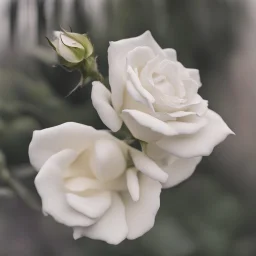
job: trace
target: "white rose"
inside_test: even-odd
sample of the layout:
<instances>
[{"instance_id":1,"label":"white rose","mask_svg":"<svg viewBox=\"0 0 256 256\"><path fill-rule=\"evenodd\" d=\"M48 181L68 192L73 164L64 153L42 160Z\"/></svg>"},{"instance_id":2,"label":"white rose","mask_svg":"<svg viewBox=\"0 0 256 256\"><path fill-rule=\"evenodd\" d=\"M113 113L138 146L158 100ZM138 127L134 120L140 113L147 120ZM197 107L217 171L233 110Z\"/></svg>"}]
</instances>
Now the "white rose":
<instances>
[{"instance_id":1,"label":"white rose","mask_svg":"<svg viewBox=\"0 0 256 256\"><path fill-rule=\"evenodd\" d=\"M29 148L30 163L40 172L36 175L35 184L42 201L43 212L50 215L57 221L73 228L75 239L85 236L95 239L100 239L112 244L117 244L126 238L135 239L151 229L154 224L155 217L160 205L161 182L166 182L167 174L163 171L149 158L139 151L128 146L105 131L98 131L91 127L75 123L67 123L54 127L34 132L32 141Z\"/></svg>"},{"instance_id":2,"label":"white rose","mask_svg":"<svg viewBox=\"0 0 256 256\"><path fill-rule=\"evenodd\" d=\"M195 69L187 69L177 60L175 49L162 49L156 42L149 31L140 36L110 43L108 51L110 92L99 82L93 82L92 97L93 104L102 120L112 131L118 131L121 127L123 120L135 138L150 143L146 148L146 152L150 151L149 155L155 160L155 155L162 151L167 152L172 160L169 159L166 169L182 177L178 169L182 169L183 177L191 175L202 156L209 155L215 146L225 139L228 135L233 133L219 115L208 108L208 102L198 95L198 90L201 85L199 71ZM173 165L173 159L179 160L178 168ZM171 184L180 183L180 178Z\"/></svg>"}]
</instances>

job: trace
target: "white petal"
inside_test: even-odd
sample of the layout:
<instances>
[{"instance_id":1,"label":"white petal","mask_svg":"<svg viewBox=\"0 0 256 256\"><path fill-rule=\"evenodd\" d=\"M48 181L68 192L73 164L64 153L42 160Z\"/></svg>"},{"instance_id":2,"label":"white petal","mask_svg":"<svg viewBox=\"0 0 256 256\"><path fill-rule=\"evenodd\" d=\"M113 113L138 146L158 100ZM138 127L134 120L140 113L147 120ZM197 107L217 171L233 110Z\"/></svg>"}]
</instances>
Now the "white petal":
<instances>
[{"instance_id":1,"label":"white petal","mask_svg":"<svg viewBox=\"0 0 256 256\"><path fill-rule=\"evenodd\" d=\"M197 93L198 89L198 84L192 79L185 79L184 81L183 79L183 83L186 93L186 97L188 101L189 99L189 101L193 99Z\"/></svg>"},{"instance_id":2,"label":"white petal","mask_svg":"<svg viewBox=\"0 0 256 256\"><path fill-rule=\"evenodd\" d=\"M53 31L54 38L55 36L58 40L60 37L60 35L64 35L65 34L61 31Z\"/></svg>"},{"instance_id":3,"label":"white petal","mask_svg":"<svg viewBox=\"0 0 256 256\"><path fill-rule=\"evenodd\" d=\"M133 100L137 102L141 103L147 106L148 104L147 100L144 98L143 97L136 89L133 84L129 79L126 84L126 88L129 94L129 95L132 99ZM124 107L128 106L127 105L127 98L124 98L125 102ZM133 105L134 109L136 107L133 103L134 107ZM131 102L130 100L129 103Z\"/></svg>"},{"instance_id":4,"label":"white petal","mask_svg":"<svg viewBox=\"0 0 256 256\"><path fill-rule=\"evenodd\" d=\"M150 47L142 46L144 47L137 47L130 51L127 55L127 66L132 66L130 67L135 68L139 69L143 67L149 60L155 57L155 55L153 51Z\"/></svg>"},{"instance_id":5,"label":"white petal","mask_svg":"<svg viewBox=\"0 0 256 256\"><path fill-rule=\"evenodd\" d=\"M58 42L57 49L56 49L59 55L65 59L67 61L73 63L79 63L83 58L83 56L79 56L74 53L70 48L65 45L62 39L62 37L65 35L60 35L59 41Z\"/></svg>"},{"instance_id":6,"label":"white petal","mask_svg":"<svg viewBox=\"0 0 256 256\"><path fill-rule=\"evenodd\" d=\"M84 49L84 47L79 43L71 38L64 34L61 34L60 36L62 41L66 46L80 48L80 49Z\"/></svg>"},{"instance_id":7,"label":"white petal","mask_svg":"<svg viewBox=\"0 0 256 256\"><path fill-rule=\"evenodd\" d=\"M184 117L192 115L193 115L197 114L194 112L180 111L175 111L177 112L169 113L170 116L175 118Z\"/></svg>"},{"instance_id":8,"label":"white petal","mask_svg":"<svg viewBox=\"0 0 256 256\"><path fill-rule=\"evenodd\" d=\"M64 185L67 191L73 192L75 193L88 192L86 193L97 192L103 189L103 186L98 180L90 178L84 177L75 177L77 178L72 178L65 180Z\"/></svg>"},{"instance_id":9,"label":"white petal","mask_svg":"<svg viewBox=\"0 0 256 256\"><path fill-rule=\"evenodd\" d=\"M189 107L189 110L196 113L199 116L203 116L205 114L208 109L208 102L207 100L203 100L203 99L197 104L195 104Z\"/></svg>"},{"instance_id":10,"label":"white petal","mask_svg":"<svg viewBox=\"0 0 256 256\"><path fill-rule=\"evenodd\" d=\"M195 115L189 115L191 116L187 116L180 119L183 119L179 121L168 121L167 123L172 129L176 131L176 134L180 134L178 135L185 134L193 134L197 132L208 124L209 120L207 118L203 117L199 117Z\"/></svg>"},{"instance_id":11,"label":"white petal","mask_svg":"<svg viewBox=\"0 0 256 256\"><path fill-rule=\"evenodd\" d=\"M165 55L168 59L173 61L177 61L177 55L176 50L175 50L171 48L167 48L163 50L163 51Z\"/></svg>"},{"instance_id":12,"label":"white petal","mask_svg":"<svg viewBox=\"0 0 256 256\"><path fill-rule=\"evenodd\" d=\"M121 111L121 109L123 102L123 97L124 91L126 84L125 77L124 75L126 71L126 58L128 53L135 48L142 46L146 46L152 49L155 54L161 54L162 50L156 42L149 31L148 31L143 34L137 37L125 39L120 40L115 42L111 42L108 51L109 73L109 81L111 86L112 96L112 102L114 107L117 111Z\"/></svg>"},{"instance_id":13,"label":"white petal","mask_svg":"<svg viewBox=\"0 0 256 256\"><path fill-rule=\"evenodd\" d=\"M100 217L107 211L111 204L111 193L106 191L98 193L96 193L89 196L83 197L73 194L70 193L66 194L67 201L72 208L77 211L89 217L90 218L98 218Z\"/></svg>"},{"instance_id":14,"label":"white petal","mask_svg":"<svg viewBox=\"0 0 256 256\"><path fill-rule=\"evenodd\" d=\"M192 175L195 170L197 165L201 161L202 157L186 158L179 158L172 156L171 155L168 166L162 167L163 171L164 169L168 174L168 180L163 184L163 188L169 188L174 186L180 183L188 178Z\"/></svg>"},{"instance_id":15,"label":"white petal","mask_svg":"<svg viewBox=\"0 0 256 256\"><path fill-rule=\"evenodd\" d=\"M125 215L125 209L122 201L118 194L113 193L112 198L112 202L111 206L108 210L99 221L98 221L93 225L87 228L82 228L80 227L74 228L74 238L77 239L84 236L94 239L101 240L105 241L110 244L118 244L126 238L128 231Z\"/></svg>"},{"instance_id":16,"label":"white petal","mask_svg":"<svg viewBox=\"0 0 256 256\"><path fill-rule=\"evenodd\" d=\"M119 130L121 128L122 122L116 111L115 111L111 105L111 94L105 86L101 83L97 81L95 81L94 83L93 81L92 94L91 92L92 102L94 107L98 113L103 123L110 129L115 132Z\"/></svg>"},{"instance_id":17,"label":"white petal","mask_svg":"<svg viewBox=\"0 0 256 256\"><path fill-rule=\"evenodd\" d=\"M129 168L126 172L127 184L128 190L134 202L139 200L140 189L139 191L139 183L137 173L137 169L135 168Z\"/></svg>"},{"instance_id":18,"label":"white petal","mask_svg":"<svg viewBox=\"0 0 256 256\"><path fill-rule=\"evenodd\" d=\"M92 171L97 179L104 182L108 181L113 180L122 175L126 168L126 160L124 155L119 144L117 144L114 140L104 139L100 139L95 142L90 160L90 164Z\"/></svg>"},{"instance_id":19,"label":"white petal","mask_svg":"<svg viewBox=\"0 0 256 256\"><path fill-rule=\"evenodd\" d=\"M136 168L143 173L153 179L159 181L163 183L167 181L168 176L154 161L149 158L143 153L139 151L134 149L130 149L130 154L133 162Z\"/></svg>"},{"instance_id":20,"label":"white petal","mask_svg":"<svg viewBox=\"0 0 256 256\"><path fill-rule=\"evenodd\" d=\"M128 227L128 232L127 239L133 239L137 238L141 236L150 230L154 225L155 221L155 217L160 206L160 199L161 187L162 187L160 183L151 179L145 175L141 174L139 178L140 192L140 198L138 202L134 202L128 193L123 193L123 198L125 206L127 223Z\"/></svg>"},{"instance_id":21,"label":"white petal","mask_svg":"<svg viewBox=\"0 0 256 256\"><path fill-rule=\"evenodd\" d=\"M147 63L143 68L140 73L140 79L144 87L148 89L152 89L154 84L153 78L152 77L154 72L156 68L159 64L159 63L163 58L160 56L158 55L149 61Z\"/></svg>"},{"instance_id":22,"label":"white petal","mask_svg":"<svg viewBox=\"0 0 256 256\"><path fill-rule=\"evenodd\" d=\"M148 156L152 159L156 161L159 161L167 158L170 154L166 151L161 148L154 143L147 143L145 146L144 151L147 156Z\"/></svg>"},{"instance_id":23,"label":"white petal","mask_svg":"<svg viewBox=\"0 0 256 256\"><path fill-rule=\"evenodd\" d=\"M29 146L29 155L31 164L35 167L38 171L46 161L53 155L65 149L72 149L78 152L80 152L88 147L93 140L97 137L98 132L92 127L76 123L69 122L57 126L45 129L38 131L34 131L32 140Z\"/></svg>"},{"instance_id":24,"label":"white petal","mask_svg":"<svg viewBox=\"0 0 256 256\"><path fill-rule=\"evenodd\" d=\"M127 70L127 74L128 73L132 83L136 89L141 95L143 97L149 101L147 102L154 103L155 99L154 98L148 91L143 88L140 81L138 76L137 75L131 67L132 66L128 66Z\"/></svg>"},{"instance_id":25,"label":"white petal","mask_svg":"<svg viewBox=\"0 0 256 256\"><path fill-rule=\"evenodd\" d=\"M169 137L169 138L166 137L155 143L158 145L158 146L172 154L179 157L189 158L199 156L205 156L210 155L216 145L223 141L229 134L234 134L218 114L210 110L208 110L205 116L209 122L205 127L198 132L194 134Z\"/></svg>"},{"instance_id":26,"label":"white petal","mask_svg":"<svg viewBox=\"0 0 256 256\"><path fill-rule=\"evenodd\" d=\"M36 177L35 181L35 185L40 196L42 200L43 213L44 212L52 216L56 221L64 224L68 226L87 226L92 225L95 221L76 211L70 207L66 200L65 194L65 190L63 184L62 174L67 166L75 160L77 156L76 152L72 150L64 150L52 156L44 165L41 169Z\"/></svg>"},{"instance_id":27,"label":"white petal","mask_svg":"<svg viewBox=\"0 0 256 256\"><path fill-rule=\"evenodd\" d=\"M187 69L188 73L189 71L189 76L194 80L195 80L198 86L198 88L202 86L202 84L200 78L199 70L195 69Z\"/></svg>"},{"instance_id":28,"label":"white petal","mask_svg":"<svg viewBox=\"0 0 256 256\"><path fill-rule=\"evenodd\" d=\"M123 119L129 130L130 130L134 137L140 140L148 142L155 141L161 138L161 136L166 135L175 135L176 133L169 125L162 121L150 115L136 110L131 110L127 109L122 111L122 115Z\"/></svg>"}]
</instances>

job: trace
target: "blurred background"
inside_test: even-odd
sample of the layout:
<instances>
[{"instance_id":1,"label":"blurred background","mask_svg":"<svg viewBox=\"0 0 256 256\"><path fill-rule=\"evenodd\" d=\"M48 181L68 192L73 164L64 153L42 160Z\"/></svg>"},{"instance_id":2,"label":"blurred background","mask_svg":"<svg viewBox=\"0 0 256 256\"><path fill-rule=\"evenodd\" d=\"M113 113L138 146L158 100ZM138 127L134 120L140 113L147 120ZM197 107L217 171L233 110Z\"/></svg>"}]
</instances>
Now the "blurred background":
<instances>
[{"instance_id":1,"label":"blurred background","mask_svg":"<svg viewBox=\"0 0 256 256\"><path fill-rule=\"evenodd\" d=\"M3 174L0 183L0 256L98 256L102 255L125 256L256 256L256 138L255 134L256 118L255 108L256 94L256 0L63 0L0 0L0 152L0 169L10 171ZM210 108L218 112L236 133L215 149L212 155L203 159L192 178L176 187L162 192L161 205L154 228L144 236L134 241L125 241L116 247L86 238L74 241L72 237L72 230L57 223L37 210L40 203L33 184L35 173L28 162L28 147L33 131L69 121L73 121L104 128L91 104L90 97L91 85L79 89L70 96L65 97L78 82L80 74L69 73L58 67L54 67L55 56L45 40L45 36L51 37L53 30L59 30L60 25L65 28L71 27L75 32L88 33L95 47L101 72L107 77L108 72L107 59L108 42L139 35L148 29L163 48L172 47L177 50L179 60L187 67L199 68L203 85L199 93L210 102Z\"/></svg>"}]
</instances>

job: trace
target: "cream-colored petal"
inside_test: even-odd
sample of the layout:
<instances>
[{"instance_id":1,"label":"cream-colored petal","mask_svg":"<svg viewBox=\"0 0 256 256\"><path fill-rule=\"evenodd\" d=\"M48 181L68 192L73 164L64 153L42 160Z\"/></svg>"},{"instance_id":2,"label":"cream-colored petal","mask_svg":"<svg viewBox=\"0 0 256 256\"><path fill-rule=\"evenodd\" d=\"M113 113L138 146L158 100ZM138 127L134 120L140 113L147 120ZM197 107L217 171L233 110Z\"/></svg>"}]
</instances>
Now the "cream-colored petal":
<instances>
[{"instance_id":1,"label":"cream-colored petal","mask_svg":"<svg viewBox=\"0 0 256 256\"><path fill-rule=\"evenodd\" d=\"M178 120L174 121L168 121L167 123L176 133L177 134L181 135L182 134L192 134L196 133L208 124L209 120L207 118L203 117L199 117L195 115L189 115L191 116L186 116L179 119L179 122Z\"/></svg>"},{"instance_id":2,"label":"cream-colored petal","mask_svg":"<svg viewBox=\"0 0 256 256\"><path fill-rule=\"evenodd\" d=\"M135 138L146 142L150 142L158 140L164 135L170 136L171 135L175 135L176 131L172 129L173 128L166 123L150 115L136 110L126 109L122 111L122 115L124 122Z\"/></svg>"},{"instance_id":3,"label":"cream-colored petal","mask_svg":"<svg viewBox=\"0 0 256 256\"><path fill-rule=\"evenodd\" d=\"M211 110L208 110L205 116L208 120L208 124L201 130L194 134L174 136L168 138L166 137L156 142L157 145L163 149L176 156L184 158L188 158L200 156L205 156L210 155L213 150L215 146L222 142L229 134L234 134L220 116L216 113Z\"/></svg>"},{"instance_id":4,"label":"cream-colored petal","mask_svg":"<svg viewBox=\"0 0 256 256\"><path fill-rule=\"evenodd\" d=\"M140 69L151 59L155 57L155 55L153 51L150 47L144 46L141 46L137 47L127 53L127 63L127 67L130 66L133 68Z\"/></svg>"},{"instance_id":5,"label":"cream-colored petal","mask_svg":"<svg viewBox=\"0 0 256 256\"><path fill-rule=\"evenodd\" d=\"M195 81L196 81L196 82L198 86L198 88L202 86L202 85L200 77L199 70L197 69L187 69L188 72L190 77Z\"/></svg>"},{"instance_id":6,"label":"cream-colored petal","mask_svg":"<svg viewBox=\"0 0 256 256\"><path fill-rule=\"evenodd\" d=\"M57 126L37 131L34 131L33 135L32 140L29 146L29 155L31 164L33 165L35 169L39 170L46 161L53 155L65 149L72 149L77 152L81 152L88 147L95 138L99 136L97 131L93 127L71 122L69 122Z\"/></svg>"},{"instance_id":7,"label":"cream-colored petal","mask_svg":"<svg viewBox=\"0 0 256 256\"><path fill-rule=\"evenodd\" d=\"M137 172L139 171L135 168L129 168L126 172L127 185L130 195L134 202L139 200L140 192L138 177Z\"/></svg>"},{"instance_id":8,"label":"cream-colored petal","mask_svg":"<svg viewBox=\"0 0 256 256\"><path fill-rule=\"evenodd\" d=\"M171 156L169 160L169 162L166 166L162 166L162 169L168 173L168 180L163 184L163 188L169 188L179 184L180 183L187 179L192 175L200 161L201 161L202 157L184 158L179 158L172 156Z\"/></svg>"},{"instance_id":9,"label":"cream-colored petal","mask_svg":"<svg viewBox=\"0 0 256 256\"><path fill-rule=\"evenodd\" d=\"M35 185L40 196L42 200L42 204L43 212L48 214L52 216L56 221L69 226L87 226L92 225L95 221L70 207L66 199L62 176L65 169L76 159L77 155L76 151L70 150L64 150L49 158L43 166L37 175L35 181Z\"/></svg>"},{"instance_id":10,"label":"cream-colored petal","mask_svg":"<svg viewBox=\"0 0 256 256\"><path fill-rule=\"evenodd\" d=\"M111 94L109 91L101 82L95 81L93 84L91 96L93 105L96 110L98 113L103 123L110 129L115 132L119 130L121 128L122 122L118 114L113 108L111 104Z\"/></svg>"},{"instance_id":11,"label":"cream-colored petal","mask_svg":"<svg viewBox=\"0 0 256 256\"><path fill-rule=\"evenodd\" d=\"M176 50L175 50L171 48L167 48L163 50L163 51L165 55L168 59L173 61L177 61L177 55Z\"/></svg>"},{"instance_id":12,"label":"cream-colored petal","mask_svg":"<svg viewBox=\"0 0 256 256\"><path fill-rule=\"evenodd\" d=\"M167 181L168 176L156 163L144 154L144 153L134 149L130 149L130 155L134 164L137 169L146 175L155 180L159 181L163 183Z\"/></svg>"},{"instance_id":13,"label":"cream-colored petal","mask_svg":"<svg viewBox=\"0 0 256 256\"><path fill-rule=\"evenodd\" d=\"M115 109L120 113L123 102L124 91L126 84L125 78L126 68L126 58L128 53L133 50L137 47L141 47L146 46L152 49L155 54L161 54L162 50L156 42L149 31L148 31L143 34L137 37L125 39L120 40L115 42L111 42L108 51L109 75L109 80L111 88L112 94L111 93L112 98L112 102Z\"/></svg>"},{"instance_id":14,"label":"cream-colored petal","mask_svg":"<svg viewBox=\"0 0 256 256\"><path fill-rule=\"evenodd\" d=\"M140 197L139 201L135 202L132 199L129 193L123 193L122 197L125 205L127 223L128 227L128 232L127 239L135 239L141 236L150 230L154 226L155 220L156 215L160 206L160 195L162 186L159 182L152 179L140 173L139 179L140 193Z\"/></svg>"},{"instance_id":15,"label":"cream-colored petal","mask_svg":"<svg viewBox=\"0 0 256 256\"><path fill-rule=\"evenodd\" d=\"M95 141L92 151L90 162L91 169L97 179L103 182L107 182L108 181L113 180L122 175L126 168L126 160L121 148L119 144L115 140L105 139L100 139Z\"/></svg>"},{"instance_id":16,"label":"cream-colored petal","mask_svg":"<svg viewBox=\"0 0 256 256\"><path fill-rule=\"evenodd\" d=\"M126 221L125 210L124 204L118 194L114 193L112 195L112 202L111 206L103 216L93 225L87 228L77 227L74 228L74 240L84 236L97 240L101 240L105 241L110 244L118 244L126 238L128 233L128 229Z\"/></svg>"},{"instance_id":17,"label":"cream-colored petal","mask_svg":"<svg viewBox=\"0 0 256 256\"><path fill-rule=\"evenodd\" d=\"M103 192L96 193L86 196L79 196L75 194L69 193L66 194L66 198L69 205L75 210L90 218L94 219L95 218L99 218L108 210L111 205L111 193L107 191L103 191Z\"/></svg>"}]
</instances>

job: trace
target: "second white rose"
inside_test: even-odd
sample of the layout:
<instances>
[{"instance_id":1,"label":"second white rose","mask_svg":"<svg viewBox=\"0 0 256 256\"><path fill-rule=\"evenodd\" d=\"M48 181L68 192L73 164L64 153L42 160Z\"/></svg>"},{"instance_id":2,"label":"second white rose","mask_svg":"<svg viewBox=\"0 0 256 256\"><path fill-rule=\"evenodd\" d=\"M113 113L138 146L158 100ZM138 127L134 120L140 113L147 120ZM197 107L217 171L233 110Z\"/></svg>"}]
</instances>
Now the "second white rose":
<instances>
[{"instance_id":1,"label":"second white rose","mask_svg":"<svg viewBox=\"0 0 256 256\"><path fill-rule=\"evenodd\" d=\"M93 82L92 97L93 104L102 120L112 131L118 131L121 127L123 120L135 138L148 143L147 149L154 158L153 152L164 151L174 156L181 158L189 158L205 156L210 154L215 146L225 139L228 135L233 133L219 115L208 108L208 102L199 96L198 91L201 85L200 77L198 70L185 68L181 63L177 61L175 49L162 49L156 42L149 31L140 36L133 38L126 39L111 43L108 51L110 92L99 82Z\"/></svg>"}]
</instances>

